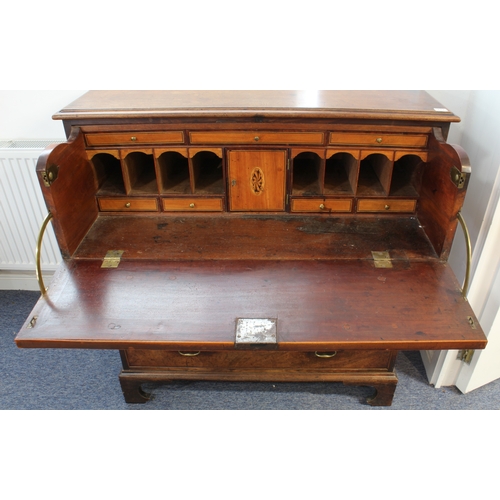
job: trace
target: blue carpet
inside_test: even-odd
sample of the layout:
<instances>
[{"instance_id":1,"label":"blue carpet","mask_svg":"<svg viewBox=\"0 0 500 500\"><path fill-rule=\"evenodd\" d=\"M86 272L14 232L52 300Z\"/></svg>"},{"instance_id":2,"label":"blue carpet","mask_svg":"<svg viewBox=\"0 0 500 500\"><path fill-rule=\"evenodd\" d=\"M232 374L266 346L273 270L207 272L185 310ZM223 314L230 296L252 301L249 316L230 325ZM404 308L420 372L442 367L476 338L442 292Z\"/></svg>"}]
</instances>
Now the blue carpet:
<instances>
[{"instance_id":1,"label":"blue carpet","mask_svg":"<svg viewBox=\"0 0 500 500\"><path fill-rule=\"evenodd\" d=\"M341 384L322 383L243 383L178 381L167 385L146 385L145 389L153 391L154 399L143 405L131 405L124 402L118 379L121 366L119 353L115 351L31 349L18 349L13 340L39 296L39 292L17 291L0 291L0 409L24 410L251 410L500 410L500 379L463 396L455 387L436 389L428 384L420 354L416 352L400 352L396 362L396 369L399 380L392 407L372 408L364 402L374 389L362 387L346 387Z\"/></svg>"}]
</instances>

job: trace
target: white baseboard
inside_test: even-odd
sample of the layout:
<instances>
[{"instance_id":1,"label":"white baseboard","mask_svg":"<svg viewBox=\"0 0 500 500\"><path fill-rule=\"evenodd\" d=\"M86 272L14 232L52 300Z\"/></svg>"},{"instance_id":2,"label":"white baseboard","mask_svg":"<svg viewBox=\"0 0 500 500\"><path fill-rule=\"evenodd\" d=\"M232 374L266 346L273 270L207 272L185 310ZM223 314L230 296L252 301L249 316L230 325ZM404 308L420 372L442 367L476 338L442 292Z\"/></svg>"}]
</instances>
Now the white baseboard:
<instances>
[{"instance_id":1,"label":"white baseboard","mask_svg":"<svg viewBox=\"0 0 500 500\"><path fill-rule=\"evenodd\" d=\"M39 290L39 287L35 272L27 271L10 271L0 270L0 290L22 290L35 291ZM43 277L45 286L49 285L54 273L49 271L45 272Z\"/></svg>"}]
</instances>

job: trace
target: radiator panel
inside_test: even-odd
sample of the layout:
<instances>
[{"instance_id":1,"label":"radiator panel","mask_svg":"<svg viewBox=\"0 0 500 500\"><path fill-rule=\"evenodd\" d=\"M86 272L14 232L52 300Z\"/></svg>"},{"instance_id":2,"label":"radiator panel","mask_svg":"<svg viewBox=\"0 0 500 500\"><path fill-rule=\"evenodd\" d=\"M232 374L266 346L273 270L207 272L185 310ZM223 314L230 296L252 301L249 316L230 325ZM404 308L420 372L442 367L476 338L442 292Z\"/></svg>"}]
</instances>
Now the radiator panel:
<instances>
[{"instance_id":1,"label":"radiator panel","mask_svg":"<svg viewBox=\"0 0 500 500\"><path fill-rule=\"evenodd\" d=\"M36 174L36 162L44 147L58 141L31 141L21 145L12 142L0 144L7 147L0 148L0 271L34 271L36 266L35 259L35 251L37 239L41 224L47 213L47 209L41 192ZM50 223L44 237L41 256L42 270L47 271L53 271L61 261L61 255Z\"/></svg>"}]
</instances>

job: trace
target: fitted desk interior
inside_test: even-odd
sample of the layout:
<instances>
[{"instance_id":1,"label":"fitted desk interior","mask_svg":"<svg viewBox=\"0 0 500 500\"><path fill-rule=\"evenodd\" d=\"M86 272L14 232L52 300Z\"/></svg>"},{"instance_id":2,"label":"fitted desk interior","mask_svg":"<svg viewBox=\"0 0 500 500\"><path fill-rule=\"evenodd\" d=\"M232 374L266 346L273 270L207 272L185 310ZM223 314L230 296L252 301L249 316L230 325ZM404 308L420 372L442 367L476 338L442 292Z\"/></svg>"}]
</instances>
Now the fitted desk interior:
<instances>
[{"instance_id":1,"label":"fitted desk interior","mask_svg":"<svg viewBox=\"0 0 500 500\"><path fill-rule=\"evenodd\" d=\"M301 91L94 91L86 94L53 117L64 121L68 141L48 148L38 161L37 172L64 261L15 340L19 347L115 349L121 352L123 369L119 377L126 401L138 403L148 401L141 387L145 382L166 382L177 379L251 381L328 381L375 387L372 405L390 405L397 382L394 365L398 350L482 349L487 341L447 262L471 170L464 150L446 143L449 125L459 119L423 91L318 91L315 102L309 104Z\"/></svg>"}]
</instances>

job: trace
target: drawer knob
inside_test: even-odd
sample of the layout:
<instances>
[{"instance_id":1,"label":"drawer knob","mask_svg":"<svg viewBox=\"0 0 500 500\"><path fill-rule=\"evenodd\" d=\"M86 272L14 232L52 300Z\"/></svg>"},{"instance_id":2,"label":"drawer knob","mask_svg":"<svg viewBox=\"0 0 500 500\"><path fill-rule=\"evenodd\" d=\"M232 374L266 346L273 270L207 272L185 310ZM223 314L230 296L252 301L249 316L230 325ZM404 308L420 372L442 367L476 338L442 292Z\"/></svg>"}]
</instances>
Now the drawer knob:
<instances>
[{"instance_id":1,"label":"drawer knob","mask_svg":"<svg viewBox=\"0 0 500 500\"><path fill-rule=\"evenodd\" d=\"M189 207L191 208L195 208L195 204L194 203L190 203Z\"/></svg>"},{"instance_id":2,"label":"drawer knob","mask_svg":"<svg viewBox=\"0 0 500 500\"><path fill-rule=\"evenodd\" d=\"M131 141L137 141L137 137L136 136L132 136L131 139Z\"/></svg>"},{"instance_id":3,"label":"drawer knob","mask_svg":"<svg viewBox=\"0 0 500 500\"><path fill-rule=\"evenodd\" d=\"M257 143L260 139L260 137L259 136L255 136L254 139Z\"/></svg>"},{"instance_id":4,"label":"drawer knob","mask_svg":"<svg viewBox=\"0 0 500 500\"><path fill-rule=\"evenodd\" d=\"M125 208L130 208L131 207L131 203L129 202L128 201L125 205Z\"/></svg>"},{"instance_id":5,"label":"drawer knob","mask_svg":"<svg viewBox=\"0 0 500 500\"><path fill-rule=\"evenodd\" d=\"M319 208L322 210L326 209L325 208L325 206L323 203L319 205Z\"/></svg>"},{"instance_id":6,"label":"drawer knob","mask_svg":"<svg viewBox=\"0 0 500 500\"><path fill-rule=\"evenodd\" d=\"M316 357L321 358L332 358L337 355L337 351L330 353L321 353L317 351L316 350L315 355Z\"/></svg>"},{"instance_id":7,"label":"drawer knob","mask_svg":"<svg viewBox=\"0 0 500 500\"><path fill-rule=\"evenodd\" d=\"M378 143L382 143L383 139L381 138L377 138L376 141Z\"/></svg>"},{"instance_id":8,"label":"drawer knob","mask_svg":"<svg viewBox=\"0 0 500 500\"><path fill-rule=\"evenodd\" d=\"M387 205L384 206L385 210L390 210L390 205L385 204Z\"/></svg>"}]
</instances>

